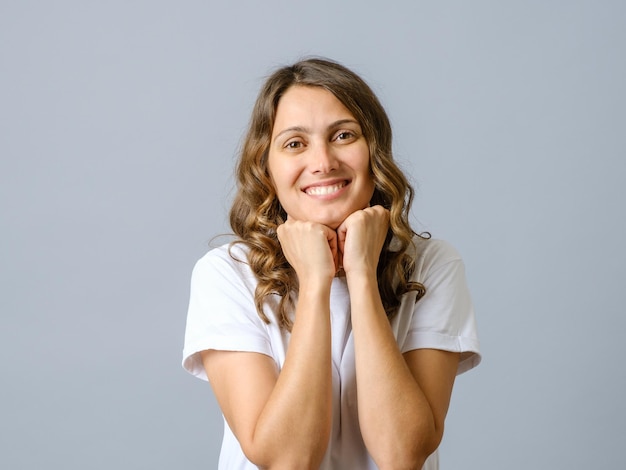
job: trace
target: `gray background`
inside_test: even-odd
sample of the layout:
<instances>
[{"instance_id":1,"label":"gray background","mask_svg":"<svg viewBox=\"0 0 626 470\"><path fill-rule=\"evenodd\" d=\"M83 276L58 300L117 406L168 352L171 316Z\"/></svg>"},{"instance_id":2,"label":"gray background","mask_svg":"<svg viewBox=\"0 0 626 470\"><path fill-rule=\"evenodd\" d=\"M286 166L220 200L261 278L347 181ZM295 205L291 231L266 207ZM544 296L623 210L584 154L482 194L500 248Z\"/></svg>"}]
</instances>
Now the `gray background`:
<instances>
[{"instance_id":1,"label":"gray background","mask_svg":"<svg viewBox=\"0 0 626 470\"><path fill-rule=\"evenodd\" d=\"M484 360L479 368L457 379L442 451L442 469L625 469L626 376L623 363L625 254L626 12L625 2L587 1L295 2L106 1L0 1L0 315L0 467L4 469L210 469L216 466L222 422L208 385L187 375L180 366L190 271L214 235L228 231L226 216L232 193L232 163L262 78L275 67L311 53L335 58L362 74L379 95L393 120L396 156L419 189L414 210L416 227L452 242L464 256L478 316Z\"/></svg>"}]
</instances>

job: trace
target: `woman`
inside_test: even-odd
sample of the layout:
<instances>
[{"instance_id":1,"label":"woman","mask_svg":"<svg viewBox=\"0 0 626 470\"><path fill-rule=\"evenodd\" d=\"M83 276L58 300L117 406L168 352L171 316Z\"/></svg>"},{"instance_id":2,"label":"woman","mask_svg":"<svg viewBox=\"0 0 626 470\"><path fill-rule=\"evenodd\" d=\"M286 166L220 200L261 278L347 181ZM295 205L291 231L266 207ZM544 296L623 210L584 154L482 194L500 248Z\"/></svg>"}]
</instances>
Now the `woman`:
<instances>
[{"instance_id":1,"label":"woman","mask_svg":"<svg viewBox=\"0 0 626 470\"><path fill-rule=\"evenodd\" d=\"M391 158L391 129L387 115L368 85L353 72L330 60L310 59L280 69L268 78L257 100L237 168L238 189L229 218L238 240L208 253L193 270L183 364L188 371L210 382L226 422L219 469L346 469L438 469L437 455L455 376L477 365L480 359L473 312L460 257L447 243L415 235L407 220L414 191Z\"/></svg>"}]
</instances>

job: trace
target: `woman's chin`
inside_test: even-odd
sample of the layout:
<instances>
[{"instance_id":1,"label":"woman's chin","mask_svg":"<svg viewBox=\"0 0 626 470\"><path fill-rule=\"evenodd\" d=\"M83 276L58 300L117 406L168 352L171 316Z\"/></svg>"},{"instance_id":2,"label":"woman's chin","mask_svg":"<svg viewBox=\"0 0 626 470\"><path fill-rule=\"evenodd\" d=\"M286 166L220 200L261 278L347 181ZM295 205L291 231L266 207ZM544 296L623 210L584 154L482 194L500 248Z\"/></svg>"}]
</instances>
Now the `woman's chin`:
<instances>
[{"instance_id":1,"label":"woman's chin","mask_svg":"<svg viewBox=\"0 0 626 470\"><path fill-rule=\"evenodd\" d=\"M337 211L333 213L319 214L311 214L307 220L324 225L328 227L333 230L337 230L338 227L344 222L346 218L355 211L350 211L346 213Z\"/></svg>"},{"instance_id":2,"label":"woman's chin","mask_svg":"<svg viewBox=\"0 0 626 470\"><path fill-rule=\"evenodd\" d=\"M333 230L335 230L340 226L343 221L343 219L339 220L336 218L329 218L325 217L323 218L312 218L310 221L318 223L326 226Z\"/></svg>"}]
</instances>

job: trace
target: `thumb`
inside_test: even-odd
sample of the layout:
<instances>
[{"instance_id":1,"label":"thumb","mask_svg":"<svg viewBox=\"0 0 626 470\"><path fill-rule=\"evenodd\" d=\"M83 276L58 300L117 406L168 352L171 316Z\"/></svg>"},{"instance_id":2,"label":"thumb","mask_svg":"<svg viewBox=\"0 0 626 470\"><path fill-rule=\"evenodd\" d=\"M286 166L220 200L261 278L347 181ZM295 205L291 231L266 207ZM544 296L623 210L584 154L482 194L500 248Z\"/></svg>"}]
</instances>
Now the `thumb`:
<instances>
[{"instance_id":1,"label":"thumb","mask_svg":"<svg viewBox=\"0 0 626 470\"><path fill-rule=\"evenodd\" d=\"M337 229L336 234L337 232L338 248L341 253L345 252L344 251L347 232L347 228L343 222Z\"/></svg>"}]
</instances>

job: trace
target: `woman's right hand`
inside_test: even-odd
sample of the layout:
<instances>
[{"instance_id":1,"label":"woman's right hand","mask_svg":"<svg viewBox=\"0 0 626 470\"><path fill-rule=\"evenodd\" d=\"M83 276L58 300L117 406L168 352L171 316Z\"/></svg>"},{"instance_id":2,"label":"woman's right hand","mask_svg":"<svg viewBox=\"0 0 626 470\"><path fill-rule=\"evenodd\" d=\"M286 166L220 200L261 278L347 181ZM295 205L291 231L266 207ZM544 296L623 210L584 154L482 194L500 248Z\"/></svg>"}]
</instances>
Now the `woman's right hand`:
<instances>
[{"instance_id":1,"label":"woman's right hand","mask_svg":"<svg viewBox=\"0 0 626 470\"><path fill-rule=\"evenodd\" d=\"M289 344L281 369L271 356L255 352L210 350L201 352L206 372L226 421L237 438L247 458L260 468L318 468L327 449L332 425L332 378L330 300L330 291L337 261L337 237L335 232L323 225L289 219L277 228L277 235L286 258L295 270L300 284Z\"/></svg>"},{"instance_id":2,"label":"woman's right hand","mask_svg":"<svg viewBox=\"0 0 626 470\"><path fill-rule=\"evenodd\" d=\"M337 235L335 231L324 225L317 223L305 221L300 221L289 218L286 222L277 227L277 233L284 255L296 272L300 283L316 280L332 280L339 267L339 261L337 241Z\"/></svg>"}]
</instances>

